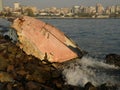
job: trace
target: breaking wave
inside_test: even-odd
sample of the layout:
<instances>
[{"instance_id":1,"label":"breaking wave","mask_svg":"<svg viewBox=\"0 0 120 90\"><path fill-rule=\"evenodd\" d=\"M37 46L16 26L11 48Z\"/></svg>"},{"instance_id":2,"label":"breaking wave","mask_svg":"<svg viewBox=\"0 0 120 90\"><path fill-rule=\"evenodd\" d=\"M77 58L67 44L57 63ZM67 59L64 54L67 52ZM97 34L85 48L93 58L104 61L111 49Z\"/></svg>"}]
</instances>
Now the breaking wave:
<instances>
[{"instance_id":1,"label":"breaking wave","mask_svg":"<svg viewBox=\"0 0 120 90\"><path fill-rule=\"evenodd\" d=\"M62 72L66 82L66 84L78 86L78 85L83 86L88 82L91 82L92 84L97 86L102 84L107 83L114 85L118 84L119 82L120 84L120 70L119 68L114 66L115 65L110 65L100 61L96 59L94 59L90 57L84 57L81 59L77 59L73 62L66 65L64 65L64 67L63 72Z\"/></svg>"}]
</instances>

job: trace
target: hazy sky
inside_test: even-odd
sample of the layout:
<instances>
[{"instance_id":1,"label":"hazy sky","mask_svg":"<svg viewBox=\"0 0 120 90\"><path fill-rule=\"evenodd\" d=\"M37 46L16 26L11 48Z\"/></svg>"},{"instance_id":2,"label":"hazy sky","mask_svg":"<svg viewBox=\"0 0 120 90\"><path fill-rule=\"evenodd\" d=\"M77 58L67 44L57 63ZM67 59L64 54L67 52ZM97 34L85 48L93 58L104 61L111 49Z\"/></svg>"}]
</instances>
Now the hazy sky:
<instances>
[{"instance_id":1,"label":"hazy sky","mask_svg":"<svg viewBox=\"0 0 120 90\"><path fill-rule=\"evenodd\" d=\"M120 4L120 0L3 0L4 6L13 6L14 1L15 2L18 2L22 4L20 5L23 5L36 6L36 7L41 9L44 8L50 7L54 6L59 8L60 7L72 7L74 5L79 5L90 6L94 6L97 4L95 3L100 3L105 7L111 5L116 5Z\"/></svg>"}]
</instances>

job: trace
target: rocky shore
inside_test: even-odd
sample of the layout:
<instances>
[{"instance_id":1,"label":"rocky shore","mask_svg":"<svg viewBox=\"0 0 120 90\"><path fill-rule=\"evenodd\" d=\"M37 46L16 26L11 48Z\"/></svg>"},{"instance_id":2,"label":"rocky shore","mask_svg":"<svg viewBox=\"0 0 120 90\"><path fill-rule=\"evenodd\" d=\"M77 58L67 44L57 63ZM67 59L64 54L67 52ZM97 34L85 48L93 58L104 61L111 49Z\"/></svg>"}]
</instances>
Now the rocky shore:
<instances>
[{"instance_id":1,"label":"rocky shore","mask_svg":"<svg viewBox=\"0 0 120 90\"><path fill-rule=\"evenodd\" d=\"M0 90L118 90L116 86L110 86L106 84L103 84L100 86L95 87L91 82L85 83L87 84L83 87L77 86L65 85L65 82L61 72L62 70L62 68L56 68L55 65L61 66L61 64L56 64L48 62L47 61L47 60L42 61L32 56L29 56L25 54L22 50L13 43L11 43L9 39L6 39L0 36ZM120 65L120 61L119 60L119 64L118 67Z\"/></svg>"}]
</instances>

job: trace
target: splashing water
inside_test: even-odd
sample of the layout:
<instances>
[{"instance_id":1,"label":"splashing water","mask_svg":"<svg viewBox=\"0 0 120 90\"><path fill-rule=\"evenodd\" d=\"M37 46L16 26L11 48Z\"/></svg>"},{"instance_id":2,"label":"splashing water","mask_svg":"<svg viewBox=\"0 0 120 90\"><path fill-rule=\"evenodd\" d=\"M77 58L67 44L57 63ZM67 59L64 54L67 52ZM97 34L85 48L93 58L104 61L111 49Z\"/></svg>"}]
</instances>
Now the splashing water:
<instances>
[{"instance_id":1,"label":"splashing water","mask_svg":"<svg viewBox=\"0 0 120 90\"><path fill-rule=\"evenodd\" d=\"M119 74L119 75L115 75L115 71L116 72L120 72L120 68L119 70L119 68L114 66L114 65L105 64L104 62L101 62L96 59L95 59L88 57L84 57L81 59L76 59L75 61L64 66L63 73L64 77L66 81L66 85L67 84L78 86L78 85L83 86L88 82L94 83L92 84L94 85L98 85L102 84L107 83L114 85L120 83L120 77L120 73Z\"/></svg>"}]
</instances>

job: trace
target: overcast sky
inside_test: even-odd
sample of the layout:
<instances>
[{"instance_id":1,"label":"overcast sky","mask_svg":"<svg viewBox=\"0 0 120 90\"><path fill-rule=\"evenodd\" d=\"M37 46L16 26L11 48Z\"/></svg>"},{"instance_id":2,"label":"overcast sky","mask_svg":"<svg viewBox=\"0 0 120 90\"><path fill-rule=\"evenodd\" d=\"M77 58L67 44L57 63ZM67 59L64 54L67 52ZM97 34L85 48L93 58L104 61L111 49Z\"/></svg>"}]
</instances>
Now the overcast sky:
<instances>
[{"instance_id":1,"label":"overcast sky","mask_svg":"<svg viewBox=\"0 0 120 90\"><path fill-rule=\"evenodd\" d=\"M120 0L3 0L4 6L13 6L14 1L15 2L18 2L22 4L20 5L34 6L35 6L40 9L49 7L53 7L54 6L59 8L60 7L73 7L71 6L76 5L91 6L95 6L97 2L98 3L101 3L104 7L114 5L118 5L119 4L120 6Z\"/></svg>"}]
</instances>

